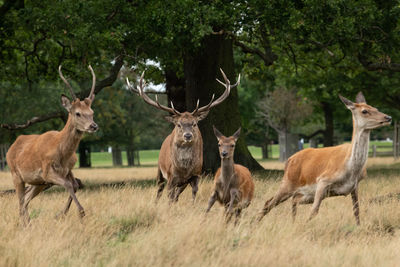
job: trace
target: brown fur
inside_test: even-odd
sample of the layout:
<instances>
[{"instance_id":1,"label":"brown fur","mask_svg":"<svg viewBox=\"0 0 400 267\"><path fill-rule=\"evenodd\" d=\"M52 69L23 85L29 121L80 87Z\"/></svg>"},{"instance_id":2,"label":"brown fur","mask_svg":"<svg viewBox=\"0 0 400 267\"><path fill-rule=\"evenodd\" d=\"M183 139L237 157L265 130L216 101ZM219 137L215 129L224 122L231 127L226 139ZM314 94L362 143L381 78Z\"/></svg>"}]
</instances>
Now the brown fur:
<instances>
[{"instance_id":1,"label":"brown fur","mask_svg":"<svg viewBox=\"0 0 400 267\"><path fill-rule=\"evenodd\" d=\"M88 99L81 101L78 99L72 104L63 95L63 102L64 106L69 112L68 120L62 131L50 131L40 135L22 135L17 138L10 148L7 154L7 162L10 168L19 201L20 211L20 216L24 224L29 223L29 216L27 208L30 201L42 191L53 185L61 185L69 192L70 196L64 211L65 215L68 211L72 200L74 200L82 217L84 214L84 210L75 196L75 192L79 186L71 171L77 160L75 152L77 148L84 131L91 132L97 130L97 126L93 121L93 112L90 107L92 101ZM30 185L25 189L25 184Z\"/></svg>"},{"instance_id":2,"label":"brown fur","mask_svg":"<svg viewBox=\"0 0 400 267\"><path fill-rule=\"evenodd\" d=\"M292 209L293 220L295 218L298 204L313 204L309 219L315 216L318 212L322 200L327 197L336 196L345 196L351 193L353 204L353 209L357 224L359 223L358 184L360 180L366 177L366 162L368 154L370 130L390 124L391 118L365 103L365 98L360 92L357 97L358 103L354 103L342 97L341 98L345 105L352 111L353 117L353 135L351 144L345 144L333 147L319 148L309 148L298 152L289 158L286 164L282 183L280 188L274 197L267 200L262 211L260 212L259 221L273 208L291 197L293 198Z\"/></svg>"},{"instance_id":3,"label":"brown fur","mask_svg":"<svg viewBox=\"0 0 400 267\"><path fill-rule=\"evenodd\" d=\"M233 136L227 137L223 136L214 126L214 131L217 137L219 144L219 149L221 160L221 166L216 172L214 180L214 191L209 200L207 211L208 212L216 201L225 206L227 220L229 221L234 211L238 220L242 209L248 207L250 204L254 194L254 183L250 171L244 166L234 163L233 159L235 146L237 140L239 136L240 130L237 131Z\"/></svg>"},{"instance_id":4,"label":"brown fur","mask_svg":"<svg viewBox=\"0 0 400 267\"><path fill-rule=\"evenodd\" d=\"M187 186L189 183L192 188L192 197L194 202L198 189L198 180L202 170L203 156L203 142L202 137L197 125L198 121L205 118L206 114L195 116L188 112L185 112L180 115L175 115L171 117L168 117L168 120L175 124L175 128L171 133L164 141L161 147L159 157L157 181L159 186L157 194L157 201L161 196L166 182L168 185L169 195L170 201L178 201L179 196ZM189 133L192 135L190 142L186 142L183 135Z\"/></svg>"}]
</instances>

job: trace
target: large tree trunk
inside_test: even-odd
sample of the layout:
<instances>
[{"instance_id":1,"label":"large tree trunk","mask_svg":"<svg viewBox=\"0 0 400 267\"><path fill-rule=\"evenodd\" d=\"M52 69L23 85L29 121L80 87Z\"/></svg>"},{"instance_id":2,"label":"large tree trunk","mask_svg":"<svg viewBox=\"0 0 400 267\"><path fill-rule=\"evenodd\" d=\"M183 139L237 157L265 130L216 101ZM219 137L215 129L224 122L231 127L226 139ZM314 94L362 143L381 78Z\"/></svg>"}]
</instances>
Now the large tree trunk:
<instances>
[{"instance_id":1,"label":"large tree trunk","mask_svg":"<svg viewBox=\"0 0 400 267\"><path fill-rule=\"evenodd\" d=\"M299 138L297 134L293 134L282 131L283 132L279 132L279 142L280 154L279 159L281 162L285 162L290 156L294 154L299 150L298 143Z\"/></svg>"},{"instance_id":2,"label":"large tree trunk","mask_svg":"<svg viewBox=\"0 0 400 267\"><path fill-rule=\"evenodd\" d=\"M79 164L80 168L87 167L91 167L91 152L89 143L81 140L79 146L78 150L79 152Z\"/></svg>"},{"instance_id":3,"label":"large tree trunk","mask_svg":"<svg viewBox=\"0 0 400 267\"><path fill-rule=\"evenodd\" d=\"M122 154L121 149L117 146L113 146L112 149L112 156L113 166L122 166Z\"/></svg>"},{"instance_id":4,"label":"large tree trunk","mask_svg":"<svg viewBox=\"0 0 400 267\"><path fill-rule=\"evenodd\" d=\"M267 159L269 158L268 151L269 145L269 141L264 142L261 146L262 155L262 159ZM272 158L272 155L271 156Z\"/></svg>"},{"instance_id":5,"label":"large tree trunk","mask_svg":"<svg viewBox=\"0 0 400 267\"><path fill-rule=\"evenodd\" d=\"M186 106L188 111L192 111L195 107L198 98L200 101L200 105L206 105L210 100L213 93L218 97L223 93L224 89L215 79L223 80L219 68L223 69L231 83L235 83L237 77L234 70L233 52L232 41L224 35L212 35L204 37L200 47L194 52L186 52L184 60L184 70L186 82ZM203 162L203 170L206 172L215 172L220 165L220 159L217 146L217 141L212 129L213 124L225 135L230 137L241 125L240 115L238 108L238 99L237 88L232 89L229 97L220 105L212 109L206 119L199 124L200 130L202 134L204 143L203 148L204 157ZM252 170L263 169L249 152L244 138L240 137L236 145L235 154L235 162L243 165Z\"/></svg>"},{"instance_id":6,"label":"large tree trunk","mask_svg":"<svg viewBox=\"0 0 400 267\"><path fill-rule=\"evenodd\" d=\"M171 100L174 104L174 109L175 107L178 111L182 112L186 111L186 106L185 91L184 84L185 86L185 81L183 77L182 78L178 77L175 70L171 67L167 66L165 73L166 83L166 90L168 98L168 105L170 106Z\"/></svg>"},{"instance_id":7,"label":"large tree trunk","mask_svg":"<svg viewBox=\"0 0 400 267\"><path fill-rule=\"evenodd\" d=\"M324 147L333 146L334 127L333 120L333 111L330 103L326 102L321 102L324 113L325 121L324 141Z\"/></svg>"}]
</instances>

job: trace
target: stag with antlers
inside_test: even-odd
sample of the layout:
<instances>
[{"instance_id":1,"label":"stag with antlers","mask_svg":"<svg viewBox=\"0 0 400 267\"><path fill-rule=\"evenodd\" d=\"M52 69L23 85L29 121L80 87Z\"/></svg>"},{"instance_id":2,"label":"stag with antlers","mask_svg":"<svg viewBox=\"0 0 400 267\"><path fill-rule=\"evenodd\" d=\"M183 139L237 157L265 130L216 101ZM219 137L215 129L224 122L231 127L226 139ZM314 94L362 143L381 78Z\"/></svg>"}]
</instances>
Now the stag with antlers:
<instances>
[{"instance_id":1,"label":"stag with antlers","mask_svg":"<svg viewBox=\"0 0 400 267\"><path fill-rule=\"evenodd\" d=\"M10 168L19 202L20 217L24 225L29 223L28 205L30 201L42 191L53 185L59 185L64 187L70 195L65 208L63 214L67 213L73 200L77 206L81 217L85 215L84 209L79 202L75 194L79 186L78 182L75 178L71 171L77 161L77 157L75 153L84 132L94 133L99 128L93 120L93 112L91 105L95 97L94 92L96 80L95 74L91 66L89 66L92 76L92 86L89 96L82 101L76 97L70 84L64 77L59 66L59 75L70 91L72 98L72 102L64 95L60 96L63 107L68 111L68 120L62 131L49 131L40 135L22 135L17 138L10 148L7 154L7 162ZM27 189L24 185L28 185Z\"/></svg>"},{"instance_id":2,"label":"stag with antlers","mask_svg":"<svg viewBox=\"0 0 400 267\"><path fill-rule=\"evenodd\" d=\"M166 117L166 120L174 124L175 126L172 132L164 141L161 147L159 157L157 179L158 189L156 199L157 202L161 196L166 183L168 185L169 197L170 201L178 201L179 196L189 183L192 188L192 197L194 202L198 189L198 181L202 170L203 158L203 142L201 134L197 124L208 115L210 109L220 104L229 96L231 88L236 87L240 81L240 74L237 82L233 85L231 85L224 72L220 70L226 83L216 80L225 87L225 91L218 99L214 100L214 95L209 103L203 107L199 107L199 99L194 112L180 112L175 109L171 100L171 107L164 106L159 103L156 95L155 101L146 95L144 91L144 71L140 79L138 89L134 88L127 79L128 88L133 92L138 94L146 103L159 109L168 112L173 115Z\"/></svg>"}]
</instances>

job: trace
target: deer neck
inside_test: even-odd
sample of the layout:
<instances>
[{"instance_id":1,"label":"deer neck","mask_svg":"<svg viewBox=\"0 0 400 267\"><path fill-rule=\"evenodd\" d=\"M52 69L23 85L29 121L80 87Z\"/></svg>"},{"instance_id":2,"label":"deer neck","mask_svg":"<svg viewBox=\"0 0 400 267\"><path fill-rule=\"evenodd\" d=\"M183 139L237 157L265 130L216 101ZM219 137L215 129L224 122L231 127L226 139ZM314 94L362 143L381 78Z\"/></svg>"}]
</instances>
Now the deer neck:
<instances>
[{"instance_id":1,"label":"deer neck","mask_svg":"<svg viewBox=\"0 0 400 267\"><path fill-rule=\"evenodd\" d=\"M350 166L349 166L352 173L356 174L361 172L365 165L368 157L370 130L363 129L357 126L353 117L353 133L351 147L350 160L349 162Z\"/></svg>"},{"instance_id":2,"label":"deer neck","mask_svg":"<svg viewBox=\"0 0 400 267\"><path fill-rule=\"evenodd\" d=\"M73 124L72 121L71 115L69 115L68 120L62 131L60 133L60 142L58 147L61 155L61 158L65 159L69 159L75 152L78 146L83 134L83 132L78 130Z\"/></svg>"},{"instance_id":3,"label":"deer neck","mask_svg":"<svg viewBox=\"0 0 400 267\"><path fill-rule=\"evenodd\" d=\"M223 179L231 180L234 174L234 162L233 157L229 157L231 158L221 158L221 175Z\"/></svg>"}]
</instances>

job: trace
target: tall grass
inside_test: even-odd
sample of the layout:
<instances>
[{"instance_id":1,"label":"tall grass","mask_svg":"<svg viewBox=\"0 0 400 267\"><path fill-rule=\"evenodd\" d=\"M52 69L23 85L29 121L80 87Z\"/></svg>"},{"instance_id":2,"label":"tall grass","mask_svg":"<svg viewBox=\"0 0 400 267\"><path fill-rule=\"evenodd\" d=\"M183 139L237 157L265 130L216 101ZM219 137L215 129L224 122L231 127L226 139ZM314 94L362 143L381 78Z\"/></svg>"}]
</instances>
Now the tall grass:
<instances>
[{"instance_id":1,"label":"tall grass","mask_svg":"<svg viewBox=\"0 0 400 267\"><path fill-rule=\"evenodd\" d=\"M238 226L224 224L223 209L216 204L208 215L204 213L212 188L212 182L206 178L201 180L196 204L192 205L190 187L185 190L177 204L169 205L165 193L158 205L154 204L156 190L154 179L156 168L76 169L75 174L83 180L87 187L76 194L88 214L82 221L78 217L76 208L73 203L70 213L63 220L56 220L55 215L63 208L68 196L65 191L52 189L38 196L30 204L31 225L26 228L19 226L17 199L13 193L0 197L0 266L196 266L398 266L400 259L400 202L395 193L400 193L399 173L382 171L376 165L371 167L371 175L360 184L361 219L362 225L358 228L353 217L350 197L329 198L323 201L319 215L309 223L305 222L311 206L299 206L297 221L292 223L289 202L282 204L270 212L261 223L255 223L253 219L267 198L272 196L279 186L281 177L278 173L266 179L264 172L255 175L256 188L254 201L244 213ZM0 173L0 189L12 188L10 173Z\"/></svg>"}]
</instances>

